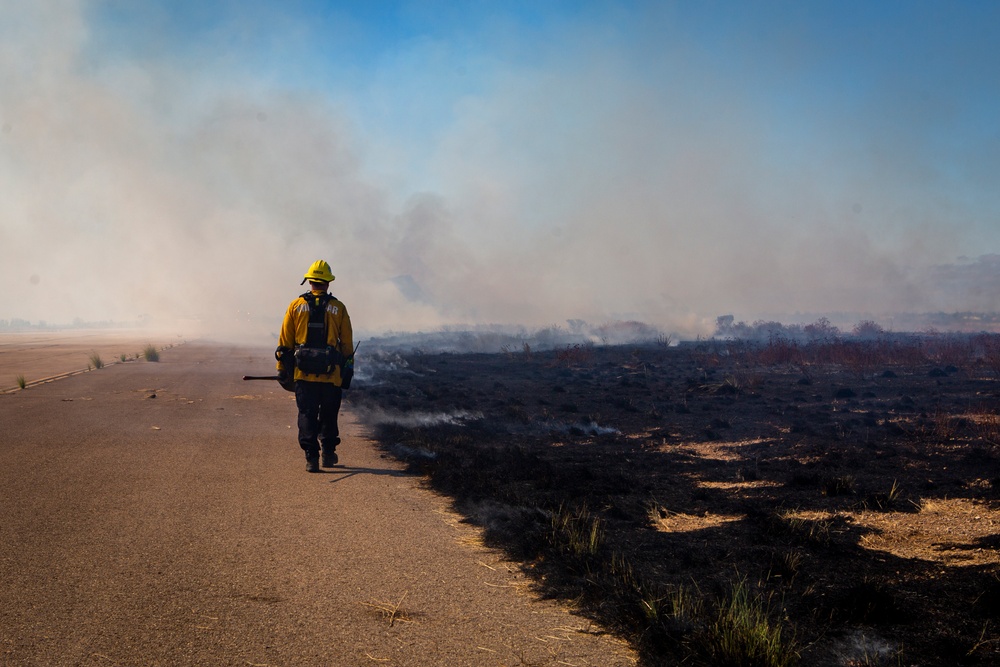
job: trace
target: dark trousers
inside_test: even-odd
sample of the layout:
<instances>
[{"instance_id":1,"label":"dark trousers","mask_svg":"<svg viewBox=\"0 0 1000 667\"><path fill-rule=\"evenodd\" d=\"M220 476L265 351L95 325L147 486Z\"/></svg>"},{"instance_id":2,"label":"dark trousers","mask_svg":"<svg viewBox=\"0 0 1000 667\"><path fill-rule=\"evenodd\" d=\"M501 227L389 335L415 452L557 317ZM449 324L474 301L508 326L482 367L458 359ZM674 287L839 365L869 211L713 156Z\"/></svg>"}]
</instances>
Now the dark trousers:
<instances>
[{"instance_id":1,"label":"dark trousers","mask_svg":"<svg viewBox=\"0 0 1000 667\"><path fill-rule=\"evenodd\" d=\"M338 416L342 398L342 389L330 383L322 382L312 382L297 380L295 393L298 410L298 440L308 459L318 456L321 444L324 449L334 449L339 442Z\"/></svg>"}]
</instances>

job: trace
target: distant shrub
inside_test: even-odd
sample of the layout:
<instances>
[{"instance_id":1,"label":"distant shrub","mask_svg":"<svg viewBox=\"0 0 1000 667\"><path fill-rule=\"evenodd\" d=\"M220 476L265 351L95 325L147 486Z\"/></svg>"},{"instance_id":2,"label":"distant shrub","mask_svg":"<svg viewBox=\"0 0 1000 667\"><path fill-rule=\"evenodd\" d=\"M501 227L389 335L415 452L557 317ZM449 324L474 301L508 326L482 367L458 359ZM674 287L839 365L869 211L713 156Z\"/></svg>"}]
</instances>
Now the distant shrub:
<instances>
[{"instance_id":1,"label":"distant shrub","mask_svg":"<svg viewBox=\"0 0 1000 667\"><path fill-rule=\"evenodd\" d=\"M103 368L104 364L100 354L95 351L91 353L89 359L91 364L95 369L99 369Z\"/></svg>"},{"instance_id":2,"label":"distant shrub","mask_svg":"<svg viewBox=\"0 0 1000 667\"><path fill-rule=\"evenodd\" d=\"M804 327L804 332L810 340L817 341L831 340L837 338L840 334L839 328L831 324L828 318L822 317L815 322Z\"/></svg>"},{"instance_id":3,"label":"distant shrub","mask_svg":"<svg viewBox=\"0 0 1000 667\"><path fill-rule=\"evenodd\" d=\"M155 346L150 344L146 346L143 352L143 355L146 360L150 362L159 362L159 353Z\"/></svg>"},{"instance_id":4,"label":"distant shrub","mask_svg":"<svg viewBox=\"0 0 1000 667\"><path fill-rule=\"evenodd\" d=\"M17 375L16 380L17 384L20 389L25 389L26 385L26 379L24 375Z\"/></svg>"},{"instance_id":5,"label":"distant shrub","mask_svg":"<svg viewBox=\"0 0 1000 667\"><path fill-rule=\"evenodd\" d=\"M885 329L877 323L871 320L863 320L856 324L852 331L853 335L860 338L877 338L885 334Z\"/></svg>"}]
</instances>

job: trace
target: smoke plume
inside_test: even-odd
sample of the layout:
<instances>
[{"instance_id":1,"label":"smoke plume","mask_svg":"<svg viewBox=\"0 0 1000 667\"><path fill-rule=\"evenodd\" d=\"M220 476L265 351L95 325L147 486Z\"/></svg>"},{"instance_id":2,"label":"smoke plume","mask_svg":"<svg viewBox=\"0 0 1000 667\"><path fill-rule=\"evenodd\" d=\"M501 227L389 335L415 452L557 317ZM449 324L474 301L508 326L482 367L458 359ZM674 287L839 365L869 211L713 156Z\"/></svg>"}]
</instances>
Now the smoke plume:
<instances>
[{"instance_id":1,"label":"smoke plume","mask_svg":"<svg viewBox=\"0 0 1000 667\"><path fill-rule=\"evenodd\" d=\"M317 258L329 260L337 277L330 290L345 301L359 331L427 331L447 325L497 323L539 326L585 321L639 320L684 336L710 332L718 314L865 312L999 310L995 255L997 199L987 174L1000 172L996 140L974 151L941 142L940 128L959 122L965 109L927 92L935 82L901 78L892 63L865 74L876 93L853 95L833 109L811 78L835 58L794 24L754 37L749 28L732 47L747 50L746 61L726 60L694 40L674 10L641 7L631 19L608 25L579 16L544 35L520 35L504 23L484 26L482 53L440 39L400 42L364 83L323 85L313 76L283 84L273 68L259 73L237 35L270 34L269 54L287 54L308 27L251 3L236 23L220 23L207 40L173 50L164 44L122 45L102 22L101 3L16 0L0 7L0 319L144 321L167 327L190 326L205 334L263 339L275 332L307 266ZM994 52L986 35L958 50L916 55L949 68ZM951 82L953 99L984 82Z\"/></svg>"}]
</instances>

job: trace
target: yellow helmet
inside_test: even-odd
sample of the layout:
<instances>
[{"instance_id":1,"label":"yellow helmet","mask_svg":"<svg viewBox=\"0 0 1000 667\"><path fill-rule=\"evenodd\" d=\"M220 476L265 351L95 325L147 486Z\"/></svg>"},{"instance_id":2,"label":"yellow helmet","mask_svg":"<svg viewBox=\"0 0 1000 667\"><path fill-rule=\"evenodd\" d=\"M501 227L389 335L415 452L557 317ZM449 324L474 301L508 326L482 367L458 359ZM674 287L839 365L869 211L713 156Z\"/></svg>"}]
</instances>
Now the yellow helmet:
<instances>
[{"instance_id":1,"label":"yellow helmet","mask_svg":"<svg viewBox=\"0 0 1000 667\"><path fill-rule=\"evenodd\" d=\"M335 278L328 263L323 260L317 260L311 264L303 279L301 284L305 284L306 280L317 282L332 282Z\"/></svg>"}]
</instances>

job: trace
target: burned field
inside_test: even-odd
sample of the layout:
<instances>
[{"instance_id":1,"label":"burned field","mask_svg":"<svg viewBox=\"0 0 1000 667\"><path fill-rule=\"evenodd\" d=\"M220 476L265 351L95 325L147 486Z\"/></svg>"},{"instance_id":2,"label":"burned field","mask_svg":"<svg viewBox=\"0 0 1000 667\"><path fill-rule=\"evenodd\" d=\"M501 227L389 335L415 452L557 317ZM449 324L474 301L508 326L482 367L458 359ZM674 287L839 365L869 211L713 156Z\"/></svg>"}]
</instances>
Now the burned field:
<instances>
[{"instance_id":1,"label":"burned field","mask_svg":"<svg viewBox=\"0 0 1000 667\"><path fill-rule=\"evenodd\" d=\"M587 615L634 643L646 665L991 665L1000 662L1000 359L996 338L931 336L860 341L742 343L716 341L678 345L574 346L541 353L528 350L494 354L374 354L362 361L370 373L348 393L348 400L386 451L427 476L429 485L455 499L455 508L483 529L484 540L523 563L539 593L572 601Z\"/></svg>"}]
</instances>

